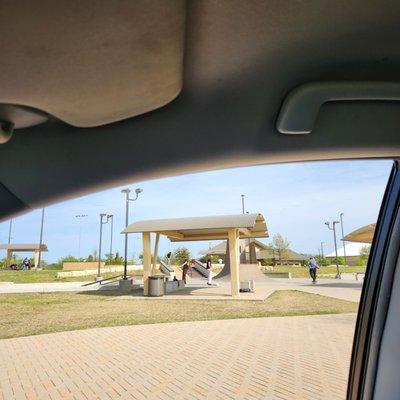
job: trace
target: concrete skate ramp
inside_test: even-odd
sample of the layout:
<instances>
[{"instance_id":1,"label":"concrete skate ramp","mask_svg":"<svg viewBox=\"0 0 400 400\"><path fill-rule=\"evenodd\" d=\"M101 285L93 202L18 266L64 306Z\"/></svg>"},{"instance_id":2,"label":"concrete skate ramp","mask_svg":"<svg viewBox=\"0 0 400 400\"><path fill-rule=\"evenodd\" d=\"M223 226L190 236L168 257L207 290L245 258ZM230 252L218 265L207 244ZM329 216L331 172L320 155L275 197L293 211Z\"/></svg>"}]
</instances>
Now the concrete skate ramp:
<instances>
[{"instance_id":1,"label":"concrete skate ramp","mask_svg":"<svg viewBox=\"0 0 400 400\"><path fill-rule=\"evenodd\" d=\"M262 272L257 264L240 264L239 269L239 273L240 281L244 281L253 280L256 282L264 281L268 281L270 279ZM213 279L221 282L224 281L230 281L230 267L225 265L221 272Z\"/></svg>"}]
</instances>

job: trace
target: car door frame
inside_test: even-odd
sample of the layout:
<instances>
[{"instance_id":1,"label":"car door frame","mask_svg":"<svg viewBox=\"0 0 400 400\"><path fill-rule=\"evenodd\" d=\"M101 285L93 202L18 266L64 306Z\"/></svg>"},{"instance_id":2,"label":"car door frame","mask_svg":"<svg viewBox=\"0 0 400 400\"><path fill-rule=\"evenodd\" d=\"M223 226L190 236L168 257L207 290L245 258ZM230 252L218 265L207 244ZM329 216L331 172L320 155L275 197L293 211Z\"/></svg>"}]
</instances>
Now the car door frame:
<instances>
[{"instance_id":1,"label":"car door frame","mask_svg":"<svg viewBox=\"0 0 400 400\"><path fill-rule=\"evenodd\" d=\"M399 212L400 200L400 163L396 160L393 165L383 199L376 227L360 301L360 305L357 319L350 367L347 396L348 400L362 399L368 400L373 398L374 388L379 356L379 351L390 301L393 279L398 259L400 244L400 216Z\"/></svg>"}]
</instances>

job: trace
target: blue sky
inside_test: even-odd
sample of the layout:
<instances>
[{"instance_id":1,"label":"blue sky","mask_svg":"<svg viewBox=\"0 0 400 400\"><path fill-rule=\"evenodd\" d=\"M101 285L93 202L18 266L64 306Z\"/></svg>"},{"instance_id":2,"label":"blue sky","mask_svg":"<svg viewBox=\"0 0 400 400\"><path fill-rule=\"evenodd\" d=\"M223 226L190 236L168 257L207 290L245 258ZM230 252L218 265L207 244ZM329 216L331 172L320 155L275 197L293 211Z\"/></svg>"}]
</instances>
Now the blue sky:
<instances>
[{"instance_id":1,"label":"blue sky","mask_svg":"<svg viewBox=\"0 0 400 400\"><path fill-rule=\"evenodd\" d=\"M324 221L338 219L340 212L344 212L345 233L376 220L392 163L388 161L337 161L272 165L215 171L136 183L128 186L132 188L141 187L143 191L138 200L131 204L130 222L146 219L241 213L241 193L246 195L246 212L261 212L265 216L270 234L280 233L290 241L292 250L308 253L317 253L320 242L324 240L326 253L333 250L332 233L324 226ZM81 256L85 257L98 248L99 228L99 212L114 214L114 250L123 254L123 237L120 233L124 226L125 205L121 186L47 207L45 211L44 240L50 251L43 255L44 261L53 262L65 255L78 255L79 220L74 216L81 213L89 216L82 221ZM12 243L33 243L39 241L41 210L36 210L13 220ZM128 257L141 252L141 240L139 235L130 235ZM192 251L193 256L198 256L198 252L217 242L192 242L184 244ZM104 228L103 251L108 253L110 242L110 226L106 224ZM161 254L180 246L163 238L160 243ZM0 224L1 242L6 242L8 237L8 221Z\"/></svg>"}]
</instances>

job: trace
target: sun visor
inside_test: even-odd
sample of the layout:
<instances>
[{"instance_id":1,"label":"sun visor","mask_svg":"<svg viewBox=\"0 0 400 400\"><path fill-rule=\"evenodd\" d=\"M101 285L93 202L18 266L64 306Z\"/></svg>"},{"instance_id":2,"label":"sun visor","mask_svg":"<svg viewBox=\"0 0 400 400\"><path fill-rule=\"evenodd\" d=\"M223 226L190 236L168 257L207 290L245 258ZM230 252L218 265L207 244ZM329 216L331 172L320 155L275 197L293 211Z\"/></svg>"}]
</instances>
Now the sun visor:
<instances>
[{"instance_id":1,"label":"sun visor","mask_svg":"<svg viewBox=\"0 0 400 400\"><path fill-rule=\"evenodd\" d=\"M40 0L18 0L3 3L0 15L0 48L3 56L0 65L0 103L27 106L52 115L74 126L85 127L99 126L145 113L163 106L175 98L181 90L185 16L185 1L179 0L92 1L68 0L56 1Z\"/></svg>"}]
</instances>

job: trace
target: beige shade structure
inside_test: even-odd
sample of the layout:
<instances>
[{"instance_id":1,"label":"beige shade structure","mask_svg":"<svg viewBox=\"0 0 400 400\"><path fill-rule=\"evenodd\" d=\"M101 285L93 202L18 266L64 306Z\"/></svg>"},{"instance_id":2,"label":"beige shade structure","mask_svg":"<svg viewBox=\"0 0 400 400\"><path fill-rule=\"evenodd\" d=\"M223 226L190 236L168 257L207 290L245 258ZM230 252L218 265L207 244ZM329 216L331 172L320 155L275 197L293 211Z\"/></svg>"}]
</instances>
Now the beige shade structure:
<instances>
[{"instance_id":1,"label":"beige shade structure","mask_svg":"<svg viewBox=\"0 0 400 400\"><path fill-rule=\"evenodd\" d=\"M0 250L7 250L6 263L6 268L8 268L13 257L13 252L34 252L34 267L37 268L38 266L39 252L48 252L47 244L38 245L40 244L0 244Z\"/></svg>"},{"instance_id":2,"label":"beige shade structure","mask_svg":"<svg viewBox=\"0 0 400 400\"><path fill-rule=\"evenodd\" d=\"M365 243L372 243L372 242L374 235L376 225L374 222L373 224L369 224L358 229L350 233L343 238L344 241L354 242Z\"/></svg>"},{"instance_id":3,"label":"beige shade structure","mask_svg":"<svg viewBox=\"0 0 400 400\"><path fill-rule=\"evenodd\" d=\"M245 238L268 237L268 232L266 222L262 214L256 213L254 214L246 214L215 216L181 218L138 221L125 228L121 233L142 233L143 239L143 267L144 293L148 295L148 278L152 271L152 265L154 272L156 262L159 236L163 235L174 242L229 239L229 255L231 267L231 294L236 297L239 293L239 240ZM151 261L151 233L156 233L156 243L153 255L153 264Z\"/></svg>"}]
</instances>

